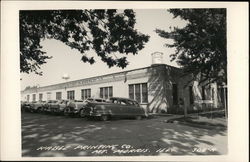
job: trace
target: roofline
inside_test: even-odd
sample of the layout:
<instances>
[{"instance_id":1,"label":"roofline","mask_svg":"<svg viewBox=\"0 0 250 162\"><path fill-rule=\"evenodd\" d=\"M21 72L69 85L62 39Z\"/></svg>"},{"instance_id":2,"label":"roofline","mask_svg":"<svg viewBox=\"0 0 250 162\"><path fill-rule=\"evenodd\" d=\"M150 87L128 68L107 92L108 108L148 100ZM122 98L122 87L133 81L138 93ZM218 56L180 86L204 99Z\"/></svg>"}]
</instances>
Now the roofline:
<instances>
[{"instance_id":1,"label":"roofline","mask_svg":"<svg viewBox=\"0 0 250 162\"><path fill-rule=\"evenodd\" d=\"M84 79L90 79L98 77L103 77L108 76L114 74L119 74L126 73L134 71L139 70L150 68L152 67L163 66L163 65L166 66L177 69L181 70L180 68L176 67L166 64L153 64L150 66L144 67L130 70L119 72L112 73L101 75L90 77L85 78L81 79L74 80L60 83L54 84L49 85L40 87L36 89L48 87L52 86L57 85L68 83L76 81L80 81ZM25 89L21 91L26 91ZM30 89L32 89L31 87Z\"/></svg>"}]
</instances>

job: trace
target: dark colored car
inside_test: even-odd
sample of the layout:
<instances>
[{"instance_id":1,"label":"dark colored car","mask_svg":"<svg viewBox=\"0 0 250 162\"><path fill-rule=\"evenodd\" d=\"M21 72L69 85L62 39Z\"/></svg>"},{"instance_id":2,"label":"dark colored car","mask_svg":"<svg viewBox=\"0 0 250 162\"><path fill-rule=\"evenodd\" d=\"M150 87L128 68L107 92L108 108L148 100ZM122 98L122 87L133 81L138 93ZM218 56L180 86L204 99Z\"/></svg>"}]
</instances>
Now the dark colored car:
<instances>
[{"instance_id":1,"label":"dark colored car","mask_svg":"<svg viewBox=\"0 0 250 162\"><path fill-rule=\"evenodd\" d=\"M134 100L133 100L126 98L112 97L106 103L90 102L89 103L85 105L81 112L82 116L89 117L98 117L102 120L105 121L112 117L129 118L133 117L134 118L138 120L142 119L142 117L147 117L147 113L145 112L144 108L140 107L140 105Z\"/></svg>"},{"instance_id":2,"label":"dark colored car","mask_svg":"<svg viewBox=\"0 0 250 162\"><path fill-rule=\"evenodd\" d=\"M21 112L30 112L31 108L31 106L29 102L25 101L21 101Z\"/></svg>"}]
</instances>

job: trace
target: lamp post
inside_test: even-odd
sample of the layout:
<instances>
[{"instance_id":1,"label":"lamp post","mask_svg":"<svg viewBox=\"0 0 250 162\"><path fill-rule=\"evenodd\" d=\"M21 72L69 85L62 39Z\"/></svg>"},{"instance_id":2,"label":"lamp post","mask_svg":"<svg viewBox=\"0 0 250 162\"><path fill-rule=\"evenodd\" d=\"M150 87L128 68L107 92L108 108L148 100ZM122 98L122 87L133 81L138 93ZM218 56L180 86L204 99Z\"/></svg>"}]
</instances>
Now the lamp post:
<instances>
[{"instance_id":1,"label":"lamp post","mask_svg":"<svg viewBox=\"0 0 250 162\"><path fill-rule=\"evenodd\" d=\"M69 78L70 78L68 74L66 72L64 75L63 73L62 79L66 80L65 81L65 84ZM66 83L64 89L65 87L65 94L66 92Z\"/></svg>"}]
</instances>

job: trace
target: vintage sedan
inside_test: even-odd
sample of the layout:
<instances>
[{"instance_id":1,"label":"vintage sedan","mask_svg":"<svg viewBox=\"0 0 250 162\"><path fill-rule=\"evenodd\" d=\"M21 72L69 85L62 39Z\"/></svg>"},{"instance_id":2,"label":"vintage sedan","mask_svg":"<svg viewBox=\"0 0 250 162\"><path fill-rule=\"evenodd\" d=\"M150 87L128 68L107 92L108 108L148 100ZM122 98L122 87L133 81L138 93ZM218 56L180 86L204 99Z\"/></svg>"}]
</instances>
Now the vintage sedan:
<instances>
[{"instance_id":1,"label":"vintage sedan","mask_svg":"<svg viewBox=\"0 0 250 162\"><path fill-rule=\"evenodd\" d=\"M43 108L43 112L51 113L53 109L54 108L58 106L58 100L49 100L44 104Z\"/></svg>"},{"instance_id":2,"label":"vintage sedan","mask_svg":"<svg viewBox=\"0 0 250 162\"><path fill-rule=\"evenodd\" d=\"M65 116L74 115L81 116L81 113L80 113L84 106L90 102L95 102L93 103L100 102L106 102L106 100L99 98L87 98L87 99L83 101L84 100L74 100L70 101L65 109L64 114Z\"/></svg>"},{"instance_id":3,"label":"vintage sedan","mask_svg":"<svg viewBox=\"0 0 250 162\"><path fill-rule=\"evenodd\" d=\"M21 101L21 112L30 112L31 108L30 110L31 106L30 103L26 101Z\"/></svg>"},{"instance_id":4,"label":"vintage sedan","mask_svg":"<svg viewBox=\"0 0 250 162\"><path fill-rule=\"evenodd\" d=\"M44 107L44 104L47 102L43 101L33 101L30 105L30 111L33 112L42 112Z\"/></svg>"},{"instance_id":5,"label":"vintage sedan","mask_svg":"<svg viewBox=\"0 0 250 162\"><path fill-rule=\"evenodd\" d=\"M85 114L83 112L85 111L83 110L87 104L92 103L104 103L107 101L105 99L99 98L86 98L88 99L84 100L84 105L81 107L80 108L77 113L78 113L80 117L85 117Z\"/></svg>"},{"instance_id":6,"label":"vintage sedan","mask_svg":"<svg viewBox=\"0 0 250 162\"><path fill-rule=\"evenodd\" d=\"M86 103L82 100L73 100L69 101L65 109L64 110L64 115L67 116L79 114L78 113L81 107L84 107L82 106Z\"/></svg>"},{"instance_id":7,"label":"vintage sedan","mask_svg":"<svg viewBox=\"0 0 250 162\"><path fill-rule=\"evenodd\" d=\"M147 113L146 112L135 100L127 99L128 98L111 97L108 102L104 103L90 102L84 106L84 107L81 111L81 116L90 117L97 117L101 119L103 121L105 121L113 117L131 118L132 117L138 120L142 119L143 117L147 117Z\"/></svg>"},{"instance_id":8,"label":"vintage sedan","mask_svg":"<svg viewBox=\"0 0 250 162\"><path fill-rule=\"evenodd\" d=\"M68 104L69 100L58 100L57 102L53 102L48 105L49 107L50 112L56 114L63 114L64 111Z\"/></svg>"}]
</instances>

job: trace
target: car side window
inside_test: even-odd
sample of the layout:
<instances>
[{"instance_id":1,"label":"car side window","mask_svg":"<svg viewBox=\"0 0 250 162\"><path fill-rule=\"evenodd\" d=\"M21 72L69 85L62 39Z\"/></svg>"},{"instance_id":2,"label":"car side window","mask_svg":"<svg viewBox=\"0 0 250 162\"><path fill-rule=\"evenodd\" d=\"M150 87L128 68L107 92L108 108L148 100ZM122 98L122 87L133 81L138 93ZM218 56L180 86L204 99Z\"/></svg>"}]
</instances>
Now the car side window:
<instances>
[{"instance_id":1,"label":"car side window","mask_svg":"<svg viewBox=\"0 0 250 162\"><path fill-rule=\"evenodd\" d=\"M102 102L102 100L100 99L96 99L96 102Z\"/></svg>"},{"instance_id":2,"label":"car side window","mask_svg":"<svg viewBox=\"0 0 250 162\"><path fill-rule=\"evenodd\" d=\"M113 100L112 98L111 103L118 104L119 104L118 100L114 99Z\"/></svg>"},{"instance_id":3,"label":"car side window","mask_svg":"<svg viewBox=\"0 0 250 162\"><path fill-rule=\"evenodd\" d=\"M124 100L120 100L120 104L123 105L127 105L127 102Z\"/></svg>"},{"instance_id":4,"label":"car side window","mask_svg":"<svg viewBox=\"0 0 250 162\"><path fill-rule=\"evenodd\" d=\"M129 105L134 105L134 103L133 102L128 100L127 103Z\"/></svg>"}]
</instances>

